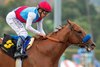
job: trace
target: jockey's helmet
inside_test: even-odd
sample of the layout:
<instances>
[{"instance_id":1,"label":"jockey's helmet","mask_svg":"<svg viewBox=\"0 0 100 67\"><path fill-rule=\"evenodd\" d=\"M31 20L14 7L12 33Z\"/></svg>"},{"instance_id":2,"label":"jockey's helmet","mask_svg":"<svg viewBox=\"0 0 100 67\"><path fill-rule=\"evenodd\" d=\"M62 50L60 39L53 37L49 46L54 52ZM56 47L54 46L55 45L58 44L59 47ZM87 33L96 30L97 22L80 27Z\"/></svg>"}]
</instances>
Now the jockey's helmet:
<instances>
[{"instance_id":1,"label":"jockey's helmet","mask_svg":"<svg viewBox=\"0 0 100 67\"><path fill-rule=\"evenodd\" d=\"M40 8L48 12L51 12L52 11L52 7L51 6L48 2L44 1L43 1L38 4L38 8Z\"/></svg>"}]
</instances>

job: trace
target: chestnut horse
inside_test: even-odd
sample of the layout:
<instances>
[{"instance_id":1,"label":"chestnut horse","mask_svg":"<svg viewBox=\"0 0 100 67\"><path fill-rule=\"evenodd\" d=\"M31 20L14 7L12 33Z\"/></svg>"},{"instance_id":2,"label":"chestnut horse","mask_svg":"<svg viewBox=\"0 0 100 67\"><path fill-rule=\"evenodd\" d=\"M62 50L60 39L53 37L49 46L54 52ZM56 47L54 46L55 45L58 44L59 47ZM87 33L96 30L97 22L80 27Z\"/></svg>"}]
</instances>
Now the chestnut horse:
<instances>
[{"instance_id":1,"label":"chestnut horse","mask_svg":"<svg viewBox=\"0 0 100 67\"><path fill-rule=\"evenodd\" d=\"M86 42L84 43L82 42L83 38L87 35L85 31L78 25L74 23L69 20L66 22L68 22L67 24L63 26L57 31L47 35L47 38L40 37L36 39L35 38L34 44L28 51L27 49L28 57L29 58L24 59L23 62L23 67L58 67L58 62L62 54L65 50L65 49L71 45L80 46L78 47L86 48L88 50L93 50L95 46L94 41L93 43L92 39L90 39ZM0 67L15 67L15 60L10 57L3 52L2 52L0 48Z\"/></svg>"}]
</instances>

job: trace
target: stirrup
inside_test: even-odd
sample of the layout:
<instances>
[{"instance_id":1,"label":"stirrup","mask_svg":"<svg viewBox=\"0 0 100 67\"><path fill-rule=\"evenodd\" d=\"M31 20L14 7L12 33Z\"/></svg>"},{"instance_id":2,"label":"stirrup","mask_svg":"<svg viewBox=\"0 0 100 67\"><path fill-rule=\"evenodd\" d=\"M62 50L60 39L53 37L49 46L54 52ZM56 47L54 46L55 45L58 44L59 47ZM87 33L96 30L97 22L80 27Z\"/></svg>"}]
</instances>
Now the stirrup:
<instances>
[{"instance_id":1,"label":"stirrup","mask_svg":"<svg viewBox=\"0 0 100 67\"><path fill-rule=\"evenodd\" d=\"M15 52L14 57L15 58L20 58L24 59L28 57L29 56L25 53L27 52L22 53L18 52Z\"/></svg>"},{"instance_id":2,"label":"stirrup","mask_svg":"<svg viewBox=\"0 0 100 67\"><path fill-rule=\"evenodd\" d=\"M22 59L24 59L28 57L27 53L25 52L26 53L22 53Z\"/></svg>"},{"instance_id":3,"label":"stirrup","mask_svg":"<svg viewBox=\"0 0 100 67\"><path fill-rule=\"evenodd\" d=\"M21 58L21 56L22 56L20 52L15 52L14 57L15 58Z\"/></svg>"}]
</instances>

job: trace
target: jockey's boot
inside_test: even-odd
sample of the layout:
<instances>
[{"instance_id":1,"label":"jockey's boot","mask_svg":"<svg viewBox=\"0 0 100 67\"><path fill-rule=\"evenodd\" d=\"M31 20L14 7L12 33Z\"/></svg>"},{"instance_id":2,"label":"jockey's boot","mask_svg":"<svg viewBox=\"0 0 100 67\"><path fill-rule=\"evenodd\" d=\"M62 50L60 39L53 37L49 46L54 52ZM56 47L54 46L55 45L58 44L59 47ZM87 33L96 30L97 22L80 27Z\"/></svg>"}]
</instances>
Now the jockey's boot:
<instances>
[{"instance_id":1,"label":"jockey's boot","mask_svg":"<svg viewBox=\"0 0 100 67\"><path fill-rule=\"evenodd\" d=\"M17 43L17 50L14 55L14 58L18 58L21 57L19 58L27 57L27 56L26 52L23 52L23 47L22 47L25 41L25 37L21 36L19 36Z\"/></svg>"},{"instance_id":2,"label":"jockey's boot","mask_svg":"<svg viewBox=\"0 0 100 67\"><path fill-rule=\"evenodd\" d=\"M29 36L27 36L23 45L23 49L22 50L23 54L22 58L27 58L28 56L26 52L26 49L30 41L31 37Z\"/></svg>"}]
</instances>

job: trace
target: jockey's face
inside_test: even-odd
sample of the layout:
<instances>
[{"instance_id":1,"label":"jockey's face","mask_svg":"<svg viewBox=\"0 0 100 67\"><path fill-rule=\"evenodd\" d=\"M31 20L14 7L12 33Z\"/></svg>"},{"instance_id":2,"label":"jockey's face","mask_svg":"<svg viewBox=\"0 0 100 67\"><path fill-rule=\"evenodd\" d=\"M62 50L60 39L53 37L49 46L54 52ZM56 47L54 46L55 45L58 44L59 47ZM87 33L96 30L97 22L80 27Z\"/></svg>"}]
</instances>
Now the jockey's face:
<instances>
[{"instance_id":1,"label":"jockey's face","mask_svg":"<svg viewBox=\"0 0 100 67\"><path fill-rule=\"evenodd\" d=\"M41 18L43 18L47 16L48 16L49 12L46 11L42 9L40 9L38 10Z\"/></svg>"}]
</instances>

